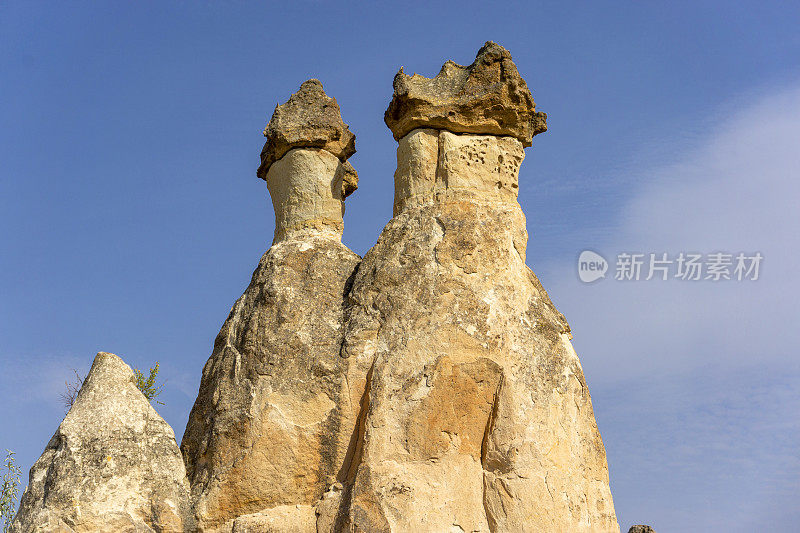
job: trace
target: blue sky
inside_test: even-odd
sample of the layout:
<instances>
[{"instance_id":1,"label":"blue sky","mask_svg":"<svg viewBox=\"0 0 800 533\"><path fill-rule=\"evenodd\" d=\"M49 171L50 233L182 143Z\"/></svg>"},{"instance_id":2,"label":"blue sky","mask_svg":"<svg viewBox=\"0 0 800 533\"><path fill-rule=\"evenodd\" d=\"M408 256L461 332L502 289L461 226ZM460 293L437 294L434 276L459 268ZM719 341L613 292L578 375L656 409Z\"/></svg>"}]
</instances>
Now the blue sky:
<instances>
[{"instance_id":1,"label":"blue sky","mask_svg":"<svg viewBox=\"0 0 800 533\"><path fill-rule=\"evenodd\" d=\"M507 46L551 127L528 150L520 175L520 195L530 234L528 261L572 326L608 454L613 494L621 526L648 522L659 531L745 531L794 528L800 518L800 374L797 317L798 211L800 155L800 7L787 3L701 2L637 3L435 3L210 2L70 3L4 2L0 5L0 406L0 447L15 450L26 472L64 416L58 397L73 368L86 370L97 350L113 351L138 368L159 361L167 382L160 411L180 438L216 333L273 235L272 210L265 184L255 177L263 130L273 109L310 76L320 78L356 135L360 189L347 200L344 242L360 255L368 250L391 215L396 144L382 119L398 67L432 77L447 58L467 65L486 39ZM765 258L760 280L750 283L617 282L609 278L588 286L577 281L575 258L588 247L612 259L617 252L761 251Z\"/></svg>"}]
</instances>

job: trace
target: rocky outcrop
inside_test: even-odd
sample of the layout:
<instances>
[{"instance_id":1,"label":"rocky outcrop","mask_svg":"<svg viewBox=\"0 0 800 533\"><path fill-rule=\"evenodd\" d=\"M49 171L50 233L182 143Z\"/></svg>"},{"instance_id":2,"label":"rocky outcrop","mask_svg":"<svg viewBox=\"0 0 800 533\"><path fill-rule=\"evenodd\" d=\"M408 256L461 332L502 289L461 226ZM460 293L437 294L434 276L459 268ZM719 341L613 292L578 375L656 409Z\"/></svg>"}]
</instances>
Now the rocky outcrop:
<instances>
[{"instance_id":1,"label":"rocky outcrop","mask_svg":"<svg viewBox=\"0 0 800 533\"><path fill-rule=\"evenodd\" d=\"M634 525L629 528L628 533L656 533L654 529L647 525Z\"/></svg>"},{"instance_id":2,"label":"rocky outcrop","mask_svg":"<svg viewBox=\"0 0 800 533\"><path fill-rule=\"evenodd\" d=\"M519 166L523 157L522 144L514 138L458 134L421 128L400 139L394 216L360 266L350 294L344 356L355 361L350 368L369 368L362 450L351 490L349 520L356 531L618 531L608 480L606 459L580 364L571 344L569 327L525 262L526 241L525 218L516 199Z\"/></svg>"},{"instance_id":3,"label":"rocky outcrop","mask_svg":"<svg viewBox=\"0 0 800 533\"><path fill-rule=\"evenodd\" d=\"M295 146L269 167L266 176L276 213L276 238L218 336L182 445L192 486L196 516L201 529L210 531L423 532L458 531L618 531L609 485L606 459L580 363L571 345L569 327L525 262L527 232L517 197L524 146L542 129L529 92L505 49L489 42L469 68L448 63L434 80L398 75L386 121L399 139L393 218L362 262L339 242L346 173L340 160L321 147Z\"/></svg>"},{"instance_id":4,"label":"rocky outcrop","mask_svg":"<svg viewBox=\"0 0 800 533\"><path fill-rule=\"evenodd\" d=\"M277 107L265 131L267 137L257 175L267 182L275 213L275 242L293 237L324 234L336 238L341 238L343 227L344 199L358 188L358 174L347 160L355 151L355 137L343 121L336 100L325 95L321 83L313 78L302 84L286 103Z\"/></svg>"},{"instance_id":5,"label":"rocky outcrop","mask_svg":"<svg viewBox=\"0 0 800 533\"><path fill-rule=\"evenodd\" d=\"M98 420L96 389L121 405L133 404L129 372L93 370L75 406L33 472L23 505L27 522L70 531L115 524L119 531L179 530L228 533L453 532L619 532L609 486L606 458L580 362L572 347L569 326L526 263L527 223L517 200L520 168L533 136L546 126L506 49L488 42L468 68L448 61L435 79L397 74L394 97L384 118L398 140L393 217L363 260L342 244L344 200L357 186L357 175L346 159L354 152L354 137L318 81L308 80L272 116L258 174L267 182L276 218L274 239L222 327L206 365L180 448L191 487L188 516L186 488L172 442L143 405L122 421ZM114 356L100 354L98 368L115 363ZM96 383L123 383L118 393ZM76 507L75 493L87 502ZM81 488L70 493L69 482Z\"/></svg>"},{"instance_id":6,"label":"rocky outcrop","mask_svg":"<svg viewBox=\"0 0 800 533\"><path fill-rule=\"evenodd\" d=\"M335 99L327 96L320 81L316 79L309 79L301 85L300 89L290 97L286 103L276 106L273 115L263 133L267 139L261 154L261 164L257 173L260 178L265 179L270 166L285 155L291 148L310 147L324 149L343 161L355 153L355 135L351 133L348 127L342 120L339 107Z\"/></svg>"},{"instance_id":7,"label":"rocky outcrop","mask_svg":"<svg viewBox=\"0 0 800 533\"><path fill-rule=\"evenodd\" d=\"M285 105L278 108L267 130L267 146L281 144L272 137L301 139L308 144L295 145L269 167L265 176L276 213L275 242L262 258L246 291L234 306L216 340L212 354L204 368L199 395L192 410L181 446L192 485L194 509L201 531L305 531L303 524L316 524L315 506L325 493L344 474L358 402L352 403L347 381L346 360L339 356L343 337L344 303L360 258L340 242L345 195L355 188L354 170L317 141L333 142L348 127L315 130L315 135L295 135L296 128L314 129L322 120L303 126L309 114L333 106L337 120L341 122L335 102L323 94L320 83L311 79Z\"/></svg>"},{"instance_id":8,"label":"rocky outcrop","mask_svg":"<svg viewBox=\"0 0 800 533\"><path fill-rule=\"evenodd\" d=\"M205 367L199 392L181 444L192 489L196 515L203 530L232 528L232 520L240 516L258 513L280 506L313 505L336 480L347 455L348 439L345 420L352 417L343 360L339 356L343 330L343 304L359 257L333 238L320 236L306 239L291 239L274 244L263 256L245 293L236 303L216 339L213 352Z\"/></svg>"},{"instance_id":9,"label":"rocky outcrop","mask_svg":"<svg viewBox=\"0 0 800 533\"><path fill-rule=\"evenodd\" d=\"M571 345L569 327L525 262L527 238L524 216L517 201L518 173L524 156L523 147L532 134L503 128L498 135L464 134L465 124L487 134L495 127L462 118L492 116L493 98L504 91L488 82L486 91L462 91L481 70L517 74L506 51L490 43L479 52L477 62L465 69L448 63L435 80L419 80L417 93L401 72L386 120L399 139L394 216L360 266L350 292L344 350L351 374L366 375L358 451L343 498L348 507L344 528L359 531L559 531L582 532L618 531L608 480L606 459L580 363ZM515 117L535 117L532 100L521 99ZM465 93L489 96L458 99L452 95ZM406 132L404 123L425 126Z\"/></svg>"},{"instance_id":10,"label":"rocky outcrop","mask_svg":"<svg viewBox=\"0 0 800 533\"><path fill-rule=\"evenodd\" d=\"M385 121L398 141L415 129L422 128L437 128L459 133L505 135L516 138L525 147L531 146L533 136L546 130L546 114L536 111L534 101L525 81L519 74L508 51L496 43L488 42L479 50L474 62L468 66L462 66L450 61L446 62L437 76L431 79L415 74L409 77L401 68L394 80L394 96L385 114Z\"/></svg>"},{"instance_id":11,"label":"rocky outcrop","mask_svg":"<svg viewBox=\"0 0 800 533\"><path fill-rule=\"evenodd\" d=\"M156 412L136 386L133 371L115 354L100 352L97 356L71 409L31 470L29 484L22 498L20 509L11 528L14 533L43 532L179 532L192 529L188 506L188 486L183 462L172 429Z\"/></svg>"}]
</instances>

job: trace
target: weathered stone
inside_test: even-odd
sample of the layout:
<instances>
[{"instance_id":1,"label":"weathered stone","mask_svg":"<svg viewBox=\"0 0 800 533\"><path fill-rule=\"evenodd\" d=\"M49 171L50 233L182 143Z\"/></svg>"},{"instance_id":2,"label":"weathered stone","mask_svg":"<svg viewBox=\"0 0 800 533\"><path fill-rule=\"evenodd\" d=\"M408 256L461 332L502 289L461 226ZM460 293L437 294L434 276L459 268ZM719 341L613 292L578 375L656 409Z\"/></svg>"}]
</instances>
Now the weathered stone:
<instances>
[{"instance_id":1,"label":"weathered stone","mask_svg":"<svg viewBox=\"0 0 800 533\"><path fill-rule=\"evenodd\" d=\"M395 175L394 216L407 207L415 207L456 194L480 197L485 202L491 198L511 200L517 198L519 169L524 157L524 151L520 142L512 137L484 136L457 134L442 130L416 129L400 140L398 147L398 165Z\"/></svg>"},{"instance_id":2,"label":"weathered stone","mask_svg":"<svg viewBox=\"0 0 800 533\"><path fill-rule=\"evenodd\" d=\"M417 74L409 77L401 68L394 80L394 95L384 117L396 140L400 140L413 130L419 128L444 129L458 133L502 135L515 137L526 147L531 145L533 136L546 130L546 114L536 111L534 102L525 80L521 78L508 50L495 43L487 42L479 51L474 62L468 66L462 66L450 61L446 62L437 76L429 79Z\"/></svg>"},{"instance_id":3,"label":"weathered stone","mask_svg":"<svg viewBox=\"0 0 800 533\"><path fill-rule=\"evenodd\" d=\"M327 151L320 149L294 148L269 168L266 178L275 213L275 227L274 242L307 234L325 233L337 238L341 237L343 231L344 197L357 181L357 176L348 162L343 163Z\"/></svg>"},{"instance_id":4,"label":"weathered stone","mask_svg":"<svg viewBox=\"0 0 800 533\"><path fill-rule=\"evenodd\" d=\"M618 531L608 480L606 460L580 364L570 344L569 327L525 262L526 237L525 218L516 199L517 174L523 153L516 139L415 130L411 139L402 139L398 174L406 182L398 187L400 208L360 265L350 293L343 355L352 360L348 370L370 368L363 390L362 415L354 479L349 489L349 524L355 531Z\"/></svg>"},{"instance_id":5,"label":"weathered stone","mask_svg":"<svg viewBox=\"0 0 800 533\"><path fill-rule=\"evenodd\" d=\"M326 492L318 503L316 507L317 520L315 533L338 533L346 530L344 525L347 517L347 509L342 507L343 499L343 487L342 483L336 483Z\"/></svg>"},{"instance_id":6,"label":"weathered stone","mask_svg":"<svg viewBox=\"0 0 800 533\"><path fill-rule=\"evenodd\" d=\"M524 151L520 142L514 138L491 136L457 135L443 130L440 135L439 146L440 160L438 174L443 185L450 191L462 191L467 194L480 196L484 201L495 197L513 202L518 196L518 177L520 166L524 158Z\"/></svg>"},{"instance_id":7,"label":"weathered stone","mask_svg":"<svg viewBox=\"0 0 800 533\"><path fill-rule=\"evenodd\" d=\"M336 482L345 462L353 424L359 406L351 404L344 367L346 361L339 356L342 340L343 304L359 257L328 234L287 239L273 245L262 258L245 293L234 306L216 340L214 350L203 371L200 389L181 445L192 485L195 512L202 531L229 531L233 520L239 516L267 512L280 506L314 506L330 485Z\"/></svg>"},{"instance_id":8,"label":"weathered stone","mask_svg":"<svg viewBox=\"0 0 800 533\"><path fill-rule=\"evenodd\" d=\"M647 525L634 525L629 528L628 533L656 533L654 529Z\"/></svg>"},{"instance_id":9,"label":"weathered stone","mask_svg":"<svg viewBox=\"0 0 800 533\"><path fill-rule=\"evenodd\" d=\"M310 79L303 83L298 91L292 95L286 103L277 105L270 121L263 132L267 139L261 154L261 164L257 172L258 178L267 179L267 173L271 165L293 148L317 148L324 149L343 161L355 153L355 136L342 120L339 107L335 99L327 96L320 81L315 79Z\"/></svg>"},{"instance_id":10,"label":"weathered stone","mask_svg":"<svg viewBox=\"0 0 800 533\"><path fill-rule=\"evenodd\" d=\"M618 532L604 449L595 421L590 397L567 325L526 263L527 231L517 196L524 149L545 124L506 49L488 42L468 68L448 62L434 80L399 73L386 121L399 141L393 217L363 261L341 243L345 197L357 187L357 175L346 159L355 149L352 135L318 81L310 80L272 115L258 175L267 181L275 212L275 238L217 336L181 445L185 469L175 447L174 434L136 389L129 368L112 354L99 354L76 403L33 470L13 531L192 531L225 533L508 532L527 531Z\"/></svg>"},{"instance_id":11,"label":"weathered stone","mask_svg":"<svg viewBox=\"0 0 800 533\"><path fill-rule=\"evenodd\" d=\"M97 356L72 407L30 473L30 480L11 530L16 533L41 532L180 532L190 530L188 488L184 465L172 430L137 388L132 370L116 355L100 352Z\"/></svg>"},{"instance_id":12,"label":"weathered stone","mask_svg":"<svg viewBox=\"0 0 800 533\"><path fill-rule=\"evenodd\" d=\"M359 404L350 396L346 360L341 358L345 298L360 258L341 243L345 197L357 188L357 173L344 159L353 152L353 136L342 122L335 100L326 97L318 81L310 80L284 105L278 107L267 130L268 140L259 175L266 178L276 217L274 245L264 254L245 293L235 304L215 342L214 350L204 369L199 395L193 408L181 446L192 486L193 510L201 531L295 531L316 530L316 505L330 487L345 478L353 451L352 435ZM336 520L338 509L321 512L321 520ZM334 144L315 143L318 138ZM281 153L275 146L289 147Z\"/></svg>"},{"instance_id":13,"label":"weathered stone","mask_svg":"<svg viewBox=\"0 0 800 533\"><path fill-rule=\"evenodd\" d=\"M232 533L316 533L316 517L314 507L307 505L281 505L263 512L239 517L233 521Z\"/></svg>"},{"instance_id":14,"label":"weathered stone","mask_svg":"<svg viewBox=\"0 0 800 533\"><path fill-rule=\"evenodd\" d=\"M346 160L342 165L342 178L341 195L344 199L357 190L358 186L358 174L352 165Z\"/></svg>"},{"instance_id":15,"label":"weathered stone","mask_svg":"<svg viewBox=\"0 0 800 533\"><path fill-rule=\"evenodd\" d=\"M395 191L393 212L395 216L407 205L419 205L433 200L436 181L436 174L438 158L438 149L439 131L430 129L415 129L400 140L397 150L397 158L398 164L394 176Z\"/></svg>"},{"instance_id":16,"label":"weathered stone","mask_svg":"<svg viewBox=\"0 0 800 533\"><path fill-rule=\"evenodd\" d=\"M234 306L215 343L214 351L205 367L199 393L181 445L192 485L195 512L202 530L229 530L235 517L257 513L263 515L280 506L313 506L331 484L335 483L346 457L351 431L343 421L354 417L348 393L343 360L339 356L342 340L343 302L359 258L339 241L341 226L335 226L336 231L284 232L260 261L249 287ZM325 214L341 223L341 212L330 191L341 191L341 181L331 181L335 170L343 168L337 159L324 151L294 149L271 168L268 179L277 216L287 206L285 221L319 221L330 230ZM280 191L273 188L274 181L289 185ZM279 227L293 229L291 223L279 220ZM272 529L281 520L272 516ZM320 200L327 190L328 204Z\"/></svg>"}]
</instances>

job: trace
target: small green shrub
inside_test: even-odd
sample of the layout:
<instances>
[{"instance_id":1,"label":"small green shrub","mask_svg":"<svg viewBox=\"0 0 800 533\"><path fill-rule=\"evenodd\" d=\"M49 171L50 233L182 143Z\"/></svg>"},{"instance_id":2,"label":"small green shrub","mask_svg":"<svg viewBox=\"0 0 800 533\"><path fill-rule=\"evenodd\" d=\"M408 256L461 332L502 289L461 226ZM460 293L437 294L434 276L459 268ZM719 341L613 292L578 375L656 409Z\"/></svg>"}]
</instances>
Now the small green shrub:
<instances>
[{"instance_id":1,"label":"small green shrub","mask_svg":"<svg viewBox=\"0 0 800 533\"><path fill-rule=\"evenodd\" d=\"M156 384L159 368L159 363L156 362L155 366L149 369L149 375L146 379L144 375L139 369L134 369L134 373L136 378L136 385L146 398L150 401L154 401L161 405L165 404L155 399L161 394L164 384Z\"/></svg>"},{"instance_id":2,"label":"small green shrub","mask_svg":"<svg viewBox=\"0 0 800 533\"><path fill-rule=\"evenodd\" d=\"M149 401L154 401L161 405L165 404L155 399L161 394L164 384L156 384L159 371L159 363L156 361L155 367L150 368L147 378L139 369L133 369L136 381L136 386ZM75 377L73 381L65 381L65 391L61 393L60 398L66 413L71 408L83 384L85 377L81 376L77 370L73 369Z\"/></svg>"},{"instance_id":3,"label":"small green shrub","mask_svg":"<svg viewBox=\"0 0 800 533\"><path fill-rule=\"evenodd\" d=\"M15 464L14 453L8 450L4 464L4 472L0 489L0 524L3 528L3 533L8 532L15 514L20 481L21 472L20 468Z\"/></svg>"}]
</instances>

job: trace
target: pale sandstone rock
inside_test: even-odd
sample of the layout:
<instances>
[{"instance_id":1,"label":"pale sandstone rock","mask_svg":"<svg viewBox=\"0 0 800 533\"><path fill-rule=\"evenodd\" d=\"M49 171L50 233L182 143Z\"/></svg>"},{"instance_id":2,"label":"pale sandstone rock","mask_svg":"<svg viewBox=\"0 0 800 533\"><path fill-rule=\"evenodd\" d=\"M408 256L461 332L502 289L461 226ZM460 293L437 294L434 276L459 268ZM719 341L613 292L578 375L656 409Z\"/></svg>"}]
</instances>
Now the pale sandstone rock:
<instances>
[{"instance_id":1,"label":"pale sandstone rock","mask_svg":"<svg viewBox=\"0 0 800 533\"><path fill-rule=\"evenodd\" d=\"M337 158L325 150L309 148L296 148L291 150L271 166L267 174L266 179L275 212L275 228L274 243L292 237L300 238L305 234L327 233L336 238L340 238L343 231L344 199L346 191L353 181L347 181L355 172L348 162L343 163Z\"/></svg>"},{"instance_id":2,"label":"pale sandstone rock","mask_svg":"<svg viewBox=\"0 0 800 533\"><path fill-rule=\"evenodd\" d=\"M317 521L315 533L337 533L345 530L345 524L347 517L347 508L343 504L343 484L336 482L323 496L316 506Z\"/></svg>"},{"instance_id":3,"label":"pale sandstone rock","mask_svg":"<svg viewBox=\"0 0 800 533\"><path fill-rule=\"evenodd\" d=\"M235 304L215 342L214 350L204 369L199 395L193 408L181 446L191 481L194 513L201 531L316 531L316 504L332 485L345 478L349 459L353 454L352 434L360 403L351 401L345 360L341 358L344 301L360 258L341 243L344 197L356 187L355 170L326 149L300 146L290 150L268 168L266 179L277 219L273 246L264 254L245 293ZM302 108L291 110L298 117L305 116Z\"/></svg>"},{"instance_id":4,"label":"pale sandstone rock","mask_svg":"<svg viewBox=\"0 0 800 533\"><path fill-rule=\"evenodd\" d=\"M330 485L336 482L345 461L353 426L345 421L354 419L358 406L350 404L344 361L339 355L343 330L343 304L359 257L334 238L323 234L285 240L273 245L262 258L245 293L234 306L216 340L214 350L203 371L199 395L192 410L181 446L192 486L195 513L202 531L230 531L233 519L243 515L263 512L282 505L314 506Z\"/></svg>"},{"instance_id":5,"label":"pale sandstone rock","mask_svg":"<svg viewBox=\"0 0 800 533\"><path fill-rule=\"evenodd\" d=\"M514 139L415 130L399 149L398 174L404 181L395 200L397 213L360 265L350 294L343 354L351 360L348 372L368 372L363 408L364 418L353 483L347 490L351 505L346 527L356 531L585 531L619 531L609 488L606 460L580 365L569 340L569 327L525 262L526 234L524 216L516 200L521 143ZM430 172L434 139L438 156L434 172Z\"/></svg>"},{"instance_id":6,"label":"pale sandstone rock","mask_svg":"<svg viewBox=\"0 0 800 533\"><path fill-rule=\"evenodd\" d=\"M457 191L465 195L479 196L483 202L492 199L510 201L514 201L518 194L518 177L520 166L524 158L523 146L518 140L508 137L465 135L458 135L442 130L439 140L439 152L440 156L439 173L441 186L451 193Z\"/></svg>"},{"instance_id":7,"label":"pale sandstone rock","mask_svg":"<svg viewBox=\"0 0 800 533\"><path fill-rule=\"evenodd\" d=\"M350 182L347 167L324 150L300 145L288 151L265 172L276 213L275 244L266 254L216 340L182 446L192 484L196 516L203 531L415 532L618 531L609 485L605 455L580 365L570 343L569 327L524 261L527 238L524 216L517 201L519 167L540 118L505 49L488 43L470 68L447 64L435 80L399 77L401 89L390 107L398 129L413 124L399 140L393 218L362 263L340 243L342 203Z\"/></svg>"},{"instance_id":8,"label":"pale sandstone rock","mask_svg":"<svg viewBox=\"0 0 800 533\"><path fill-rule=\"evenodd\" d=\"M232 533L315 533L317 520L314 507L307 505L281 505L263 512L239 517L234 520Z\"/></svg>"},{"instance_id":9,"label":"pale sandstone rock","mask_svg":"<svg viewBox=\"0 0 800 533\"><path fill-rule=\"evenodd\" d=\"M408 206L417 206L458 193L463 196L475 196L487 200L492 198L512 200L517 197L519 168L524 158L524 149L519 141L511 137L483 136L456 134L443 130L415 129L400 141L398 147L398 165L395 175L394 216Z\"/></svg>"},{"instance_id":10,"label":"pale sandstone rock","mask_svg":"<svg viewBox=\"0 0 800 533\"><path fill-rule=\"evenodd\" d=\"M113 354L101 352L97 356L72 407L40 458L31 469L30 480L11 530L16 533L41 532L179 532L192 529L188 505L188 485L183 462L172 429L156 412L136 386L133 372L120 358Z\"/></svg>"},{"instance_id":11,"label":"pale sandstone rock","mask_svg":"<svg viewBox=\"0 0 800 533\"><path fill-rule=\"evenodd\" d=\"M544 129L543 114L538 112L506 49L488 42L468 68L448 62L434 80L399 74L386 120L399 140L393 217L363 261L340 242L345 197L357 187L357 174L345 159L354 152L354 139L319 83L312 79L272 115L258 175L268 182L276 218L275 238L217 336L181 446L191 486L191 513L187 513L186 483L168 443L142 436L138 413L124 420L136 426L130 437L105 432L89 444L138 458L140 444L161 452L140 484L140 470L106 465L103 453L74 453L71 436L79 431L65 422L33 471L17 531L35 531L23 524L43 524L39 531L169 531L311 533L368 532L619 532L609 488L605 451L594 420L591 401L567 324L525 262L527 239L524 216L517 201L519 167L533 135ZM130 369L115 372L127 401ZM99 354L97 368L114 367L114 356ZM74 506L76 494L90 498L84 507ZM60 490L66 479L81 490ZM60 505L71 510L62 515L48 510ZM96 413L82 417L91 424Z\"/></svg>"},{"instance_id":12,"label":"pale sandstone rock","mask_svg":"<svg viewBox=\"0 0 800 533\"><path fill-rule=\"evenodd\" d=\"M400 140L414 129L423 128L445 129L454 132L477 134L505 135L515 137L526 147L531 145L531 137L546 130L546 114L536 111L534 102L525 80L521 78L508 50L495 43L487 42L477 53L475 61L470 66L462 66L450 61L446 62L437 76L431 79L415 74L409 77L401 68L394 80L394 96L384 116L386 124L392 131L396 140Z\"/></svg>"},{"instance_id":13,"label":"pale sandstone rock","mask_svg":"<svg viewBox=\"0 0 800 533\"><path fill-rule=\"evenodd\" d=\"M263 132L267 139L261 154L261 164L257 172L258 177L265 179L270 166L293 148L302 147L316 147L327 151L343 161L355 153L355 135L350 132L348 127L342 120L339 107L335 99L327 96L320 81L315 79L310 79L303 83L298 91L292 95L286 103L277 105L270 121Z\"/></svg>"},{"instance_id":14,"label":"pale sandstone rock","mask_svg":"<svg viewBox=\"0 0 800 533\"><path fill-rule=\"evenodd\" d=\"M394 175L395 194L394 199L393 215L395 216L407 205L417 205L433 200L436 181L436 170L438 158L438 149L439 130L427 129L415 129L399 141L397 151L397 168Z\"/></svg>"}]
</instances>

